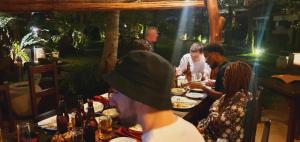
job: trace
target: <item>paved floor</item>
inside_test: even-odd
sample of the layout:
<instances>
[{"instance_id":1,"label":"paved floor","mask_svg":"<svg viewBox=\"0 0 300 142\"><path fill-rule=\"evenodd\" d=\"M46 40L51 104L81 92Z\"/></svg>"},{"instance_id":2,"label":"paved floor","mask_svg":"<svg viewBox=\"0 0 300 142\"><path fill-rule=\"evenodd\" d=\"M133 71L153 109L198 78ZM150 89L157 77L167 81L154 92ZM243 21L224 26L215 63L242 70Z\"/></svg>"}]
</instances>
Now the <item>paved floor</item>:
<instances>
[{"instance_id":1,"label":"paved floor","mask_svg":"<svg viewBox=\"0 0 300 142\"><path fill-rule=\"evenodd\" d=\"M272 120L270 132L269 138L269 142L285 142L286 140L287 129L288 111L272 110L264 110L263 113L263 117L266 117ZM256 141L256 142L260 142L263 128L263 124L259 124L257 128ZM300 140L295 140L295 142L300 142Z\"/></svg>"}]
</instances>

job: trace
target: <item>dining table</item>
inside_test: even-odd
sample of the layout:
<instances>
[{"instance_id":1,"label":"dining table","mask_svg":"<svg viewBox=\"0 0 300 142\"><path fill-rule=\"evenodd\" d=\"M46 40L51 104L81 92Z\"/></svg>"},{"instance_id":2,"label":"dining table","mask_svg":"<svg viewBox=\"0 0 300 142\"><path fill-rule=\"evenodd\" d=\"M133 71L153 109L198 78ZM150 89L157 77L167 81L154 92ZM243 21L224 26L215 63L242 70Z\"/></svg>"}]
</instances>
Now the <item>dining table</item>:
<instances>
[{"instance_id":1,"label":"dining table","mask_svg":"<svg viewBox=\"0 0 300 142\"><path fill-rule=\"evenodd\" d=\"M198 99L188 98L194 100L197 104L191 108L185 109L180 109L174 108L173 110L174 114L196 125L199 120L204 118L208 115L208 111L210 106L213 102L213 98L212 100L207 94L205 98ZM117 119L114 119L112 136L113 138L122 137L129 137L133 138L137 140L137 142L140 142L141 134L143 133L128 133L131 132L128 128L122 127L122 126ZM37 130L39 134L38 138L40 142L47 142L51 141L52 137L58 132L48 130L40 127L37 124ZM107 105L107 100L104 99L108 99L108 93L104 93L106 94L99 95L94 97L94 101L98 101L105 105ZM41 120L49 119L55 117L56 113L52 112L48 112L42 118L38 119ZM107 141L99 140L98 142L109 142ZM187 97L185 96L183 95L183 97ZM103 103L103 99L105 100ZM106 108L105 106L104 109Z\"/></svg>"},{"instance_id":2,"label":"dining table","mask_svg":"<svg viewBox=\"0 0 300 142\"><path fill-rule=\"evenodd\" d=\"M300 82L298 81L290 83L285 83L281 80L277 78L269 77L265 77L267 78L262 78L259 82L264 88L276 93L274 94L278 94L284 97L288 100L289 106L289 112L288 127L286 141L289 142L293 142L295 138L296 139L300 139Z\"/></svg>"}]
</instances>

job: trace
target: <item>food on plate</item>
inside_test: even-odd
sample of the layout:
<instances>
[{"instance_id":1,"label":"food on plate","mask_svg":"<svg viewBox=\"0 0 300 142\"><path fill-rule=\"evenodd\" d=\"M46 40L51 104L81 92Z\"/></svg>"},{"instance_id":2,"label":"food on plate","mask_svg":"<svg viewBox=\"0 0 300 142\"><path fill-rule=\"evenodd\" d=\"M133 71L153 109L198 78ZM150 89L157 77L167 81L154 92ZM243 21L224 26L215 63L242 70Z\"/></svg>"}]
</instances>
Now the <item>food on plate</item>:
<instances>
[{"instance_id":1,"label":"food on plate","mask_svg":"<svg viewBox=\"0 0 300 142\"><path fill-rule=\"evenodd\" d=\"M53 136L51 142L71 142L72 140L72 132L70 131L68 132L67 132L63 134L57 134Z\"/></svg>"},{"instance_id":2,"label":"food on plate","mask_svg":"<svg viewBox=\"0 0 300 142\"><path fill-rule=\"evenodd\" d=\"M187 91L183 88L172 88L171 91L172 94L177 95L182 95Z\"/></svg>"},{"instance_id":3,"label":"food on plate","mask_svg":"<svg viewBox=\"0 0 300 142\"><path fill-rule=\"evenodd\" d=\"M185 97L179 96L173 96L171 99L171 101L174 109L175 108L182 109L186 109L194 107L197 103L197 101L189 99Z\"/></svg>"},{"instance_id":4,"label":"food on plate","mask_svg":"<svg viewBox=\"0 0 300 142\"><path fill-rule=\"evenodd\" d=\"M119 114L116 108L109 108L111 109L107 109L102 112L103 114L112 117L110 118L114 118L118 117Z\"/></svg>"},{"instance_id":5,"label":"food on plate","mask_svg":"<svg viewBox=\"0 0 300 142\"><path fill-rule=\"evenodd\" d=\"M144 131L142 129L142 127L140 124L136 124L136 125L129 128L129 129L135 131L140 132Z\"/></svg>"}]
</instances>

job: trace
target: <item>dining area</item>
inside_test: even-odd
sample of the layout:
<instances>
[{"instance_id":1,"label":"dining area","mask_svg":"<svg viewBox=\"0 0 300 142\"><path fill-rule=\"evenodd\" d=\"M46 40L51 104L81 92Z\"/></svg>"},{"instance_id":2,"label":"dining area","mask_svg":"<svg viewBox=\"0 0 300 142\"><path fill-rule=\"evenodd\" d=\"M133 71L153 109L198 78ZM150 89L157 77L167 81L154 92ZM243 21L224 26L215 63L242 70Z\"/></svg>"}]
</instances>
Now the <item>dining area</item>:
<instances>
[{"instance_id":1,"label":"dining area","mask_svg":"<svg viewBox=\"0 0 300 142\"><path fill-rule=\"evenodd\" d=\"M95 137L95 141L104 142L109 141L113 142L126 141L141 141L141 136L143 132L140 124L137 124L131 127L124 127L120 122L119 113L115 106L111 105L110 101L112 93L110 92L95 96L86 100L82 98L78 98L73 108L66 109L66 105L62 96L50 88L46 92L45 94L54 94L56 100L50 104L54 107L50 110L39 114L38 110L34 116L19 121L16 114L11 114L11 118L9 124L10 129L8 134L2 130L1 137L3 141L37 141L42 142L46 141L61 142L75 142L84 141L86 135L84 135L85 127L84 127L89 119L88 115L92 114L94 119L98 125L95 129L95 134L91 137ZM172 103L172 111L175 115L195 124L196 124L199 119L203 118L208 114L208 110L213 100L205 93L200 89L189 89L188 86L181 86L176 88L171 88L170 92L171 96L170 100ZM49 65L42 65L35 67L35 69L44 72L51 70L50 68L56 71L54 63ZM40 92L36 92L42 95L39 97L46 97ZM182 77L178 81L186 81ZM36 108L33 107L33 113ZM199 81L195 77L195 81ZM35 107L39 107L37 103ZM9 112L14 113L14 111L10 111ZM6 92L9 98L8 92ZM62 116L65 119L61 119Z\"/></svg>"},{"instance_id":2,"label":"dining area","mask_svg":"<svg viewBox=\"0 0 300 142\"><path fill-rule=\"evenodd\" d=\"M2 0L0 4L0 142L255 142L259 141L264 142L296 142L300 139L299 106L300 56L297 38L299 34L299 3L292 1L275 1L243 0L230 1L206 0L191 0L187 1L177 0L120 0L40 0L36 1L24 0Z\"/></svg>"},{"instance_id":3,"label":"dining area","mask_svg":"<svg viewBox=\"0 0 300 142\"><path fill-rule=\"evenodd\" d=\"M141 115L150 108L151 112L149 115L158 115L151 121L168 121L174 117L176 121L183 120L191 125L193 129L200 124L199 120L206 119L210 117L214 108L212 107L216 102L215 98L211 96L209 91L205 91L206 88L197 87L197 84L206 84L207 88L214 90L215 86L209 86L209 82L217 82L209 78L202 77L202 74L193 74L189 71L185 72L181 75L176 76L176 68L174 68L166 61L154 53L143 51L132 51L126 56L116 65L116 69L104 76L103 77L111 87L107 93L96 95L90 98L85 98L79 95L73 102L72 106L68 106L67 97L59 95L56 85L58 84L56 64L33 66L29 69L29 74L41 73L41 76L53 76L54 81L48 89L44 89L38 90L34 87L30 87L30 93L31 99L39 99L40 102L32 102L31 108L32 112L32 116L25 118L18 118L15 113L10 115L8 133L2 131L1 137L3 141L16 141L20 142L31 141L73 142L82 141L90 142L94 141L103 142L139 142L146 138L142 135L148 134L147 126L145 122L150 121L143 117L140 118L135 115ZM53 102L47 97L48 104L52 108L44 112L40 113L39 106L42 99L49 96L54 97ZM249 111L242 112L243 114L258 113L259 109L256 101L259 99L259 93L253 100L254 104L248 105ZM252 127L256 128L259 119L245 120L243 116L243 121L249 125L242 126L243 128ZM255 137L255 133L250 133L253 128L248 131L249 135L245 134L245 139L252 141ZM143 63L145 61L162 69L158 75L156 69ZM30 75L29 84L34 86L35 77ZM138 85L130 81L131 79L144 81ZM197 141L202 138L197 129L197 136L193 138ZM139 75L151 77L146 82L143 77L138 77ZM151 88L156 86L162 88L153 92ZM219 137L217 141L227 141L225 137ZM162 76L167 78L158 82L155 81ZM139 54L144 58L143 62L134 58L140 58ZM133 66L132 61L142 65L140 66ZM126 78L119 75L119 72L125 73ZM239 114L231 117L235 120ZM123 121L128 119L131 125ZM188 130L187 133L192 134L193 130ZM132 72L136 73L133 79L132 77ZM11 92L5 92L7 97ZM252 116L247 116L247 118L255 118ZM148 83L151 87L145 87ZM9 102L7 108L11 108ZM163 88L169 88L167 91ZM8 111L13 113L15 111Z\"/></svg>"}]
</instances>

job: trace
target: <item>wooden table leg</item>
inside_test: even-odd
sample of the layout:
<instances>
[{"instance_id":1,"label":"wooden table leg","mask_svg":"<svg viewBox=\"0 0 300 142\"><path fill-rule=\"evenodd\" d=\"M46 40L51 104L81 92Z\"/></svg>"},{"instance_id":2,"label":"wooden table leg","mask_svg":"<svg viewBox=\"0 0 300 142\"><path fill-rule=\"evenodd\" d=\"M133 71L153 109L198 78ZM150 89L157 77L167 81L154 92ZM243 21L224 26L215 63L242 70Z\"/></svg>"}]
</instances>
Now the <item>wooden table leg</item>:
<instances>
[{"instance_id":1,"label":"wooden table leg","mask_svg":"<svg viewBox=\"0 0 300 142\"><path fill-rule=\"evenodd\" d=\"M289 116L288 125L287 138L287 142L294 142L295 130L295 121L296 123L295 119L296 113L295 115L296 111L295 112L296 101L293 99L289 99Z\"/></svg>"},{"instance_id":2,"label":"wooden table leg","mask_svg":"<svg viewBox=\"0 0 300 142\"><path fill-rule=\"evenodd\" d=\"M299 140L300 138L300 98L297 98L296 102L295 115L296 115L295 118L296 118L295 121L296 121L295 126L295 139Z\"/></svg>"}]
</instances>

